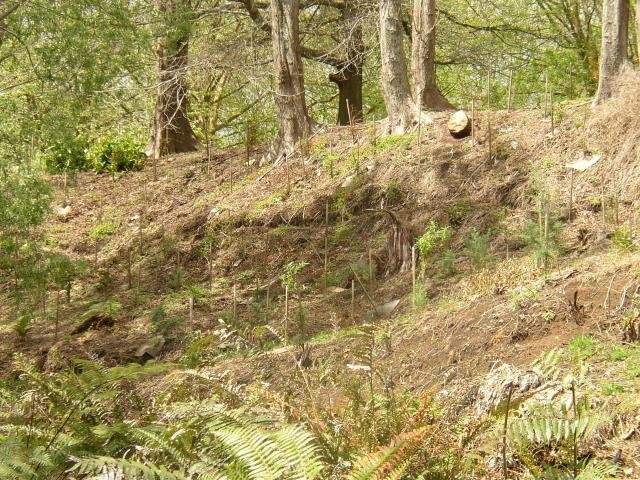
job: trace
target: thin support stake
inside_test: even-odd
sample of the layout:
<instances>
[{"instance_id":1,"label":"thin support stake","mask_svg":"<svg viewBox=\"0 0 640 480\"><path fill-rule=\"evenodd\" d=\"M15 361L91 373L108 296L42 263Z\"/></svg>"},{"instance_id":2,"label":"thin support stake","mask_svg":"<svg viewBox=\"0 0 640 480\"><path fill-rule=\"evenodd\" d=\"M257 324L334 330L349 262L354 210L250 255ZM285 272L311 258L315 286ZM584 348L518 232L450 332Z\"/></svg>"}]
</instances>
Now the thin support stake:
<instances>
[{"instance_id":1,"label":"thin support stake","mask_svg":"<svg viewBox=\"0 0 640 480\"><path fill-rule=\"evenodd\" d=\"M569 202L568 221L572 223L573 200L574 182L575 170L571 168L570 181Z\"/></svg>"},{"instance_id":2,"label":"thin support stake","mask_svg":"<svg viewBox=\"0 0 640 480\"><path fill-rule=\"evenodd\" d=\"M288 285L285 285L285 305L284 326L284 336L285 344L288 344L288 324L289 302L289 289Z\"/></svg>"},{"instance_id":3,"label":"thin support stake","mask_svg":"<svg viewBox=\"0 0 640 480\"><path fill-rule=\"evenodd\" d=\"M472 99L471 104L471 110L472 112L471 117L471 133L472 147L475 146L475 99Z\"/></svg>"},{"instance_id":4,"label":"thin support stake","mask_svg":"<svg viewBox=\"0 0 640 480\"><path fill-rule=\"evenodd\" d=\"M508 397L507 399L505 416L503 428L502 449L502 461L503 479L508 480L507 459L506 450L507 452L507 438L508 422L510 410L513 391L513 386L512 382L509 386Z\"/></svg>"},{"instance_id":5,"label":"thin support stake","mask_svg":"<svg viewBox=\"0 0 640 480\"><path fill-rule=\"evenodd\" d=\"M510 112L512 107L512 99L513 79L513 70L510 70L509 77L508 93L507 106L507 112Z\"/></svg>"},{"instance_id":6,"label":"thin support stake","mask_svg":"<svg viewBox=\"0 0 640 480\"><path fill-rule=\"evenodd\" d=\"M351 284L351 317L352 321L355 321L355 279L352 279Z\"/></svg>"},{"instance_id":7,"label":"thin support stake","mask_svg":"<svg viewBox=\"0 0 640 480\"><path fill-rule=\"evenodd\" d=\"M416 248L413 244L411 253L412 255L411 259L412 263L412 300L413 306L415 309L416 305Z\"/></svg>"}]
</instances>

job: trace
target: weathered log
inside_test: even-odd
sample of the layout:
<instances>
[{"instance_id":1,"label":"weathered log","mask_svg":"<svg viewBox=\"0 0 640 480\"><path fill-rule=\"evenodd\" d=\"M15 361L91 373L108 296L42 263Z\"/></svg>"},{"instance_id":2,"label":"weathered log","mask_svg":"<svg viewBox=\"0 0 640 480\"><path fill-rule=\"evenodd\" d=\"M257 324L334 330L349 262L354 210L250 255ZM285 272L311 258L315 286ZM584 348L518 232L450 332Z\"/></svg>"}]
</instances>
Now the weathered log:
<instances>
[{"instance_id":1,"label":"weathered log","mask_svg":"<svg viewBox=\"0 0 640 480\"><path fill-rule=\"evenodd\" d=\"M471 120L467 114L464 110L460 110L452 114L448 122L448 129L451 135L456 139L460 139L468 137L471 133L472 128L472 124Z\"/></svg>"}]
</instances>

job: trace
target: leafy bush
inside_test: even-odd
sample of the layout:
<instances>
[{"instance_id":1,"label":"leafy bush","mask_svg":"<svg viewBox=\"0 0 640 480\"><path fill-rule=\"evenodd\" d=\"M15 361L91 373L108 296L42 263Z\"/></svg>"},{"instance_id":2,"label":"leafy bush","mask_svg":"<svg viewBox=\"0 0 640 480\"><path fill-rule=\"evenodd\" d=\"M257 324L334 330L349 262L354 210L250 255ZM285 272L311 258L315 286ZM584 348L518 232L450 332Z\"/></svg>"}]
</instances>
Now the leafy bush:
<instances>
[{"instance_id":1,"label":"leafy bush","mask_svg":"<svg viewBox=\"0 0 640 480\"><path fill-rule=\"evenodd\" d=\"M423 263L429 256L442 249L446 246L451 238L452 234L451 228L447 226L443 227L439 226L436 221L431 221L424 234L417 239L416 243L416 247L420 258Z\"/></svg>"},{"instance_id":2,"label":"leafy bush","mask_svg":"<svg viewBox=\"0 0 640 480\"><path fill-rule=\"evenodd\" d=\"M91 146L87 153L87 160L94 170L99 173L108 172L112 173L117 172L139 170L143 167L144 161L146 157L143 151L143 145L127 137L108 137Z\"/></svg>"},{"instance_id":3,"label":"leafy bush","mask_svg":"<svg viewBox=\"0 0 640 480\"><path fill-rule=\"evenodd\" d=\"M85 141L76 137L64 140L57 140L49 146L41 156L43 162L47 170L52 173L58 173L68 171L79 171L88 169L90 166L86 155L87 145Z\"/></svg>"}]
</instances>

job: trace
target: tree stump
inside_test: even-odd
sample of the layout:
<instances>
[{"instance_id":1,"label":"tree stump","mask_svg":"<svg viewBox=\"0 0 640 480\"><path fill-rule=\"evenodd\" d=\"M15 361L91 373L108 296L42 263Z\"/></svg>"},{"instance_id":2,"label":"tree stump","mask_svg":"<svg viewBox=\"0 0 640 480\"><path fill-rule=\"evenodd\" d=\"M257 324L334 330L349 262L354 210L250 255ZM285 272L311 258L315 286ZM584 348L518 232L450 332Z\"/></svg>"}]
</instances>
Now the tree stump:
<instances>
[{"instance_id":1,"label":"tree stump","mask_svg":"<svg viewBox=\"0 0 640 480\"><path fill-rule=\"evenodd\" d=\"M472 126L472 121L464 110L460 110L451 115L447 126L450 133L454 138L459 139L466 138L471 134Z\"/></svg>"}]
</instances>

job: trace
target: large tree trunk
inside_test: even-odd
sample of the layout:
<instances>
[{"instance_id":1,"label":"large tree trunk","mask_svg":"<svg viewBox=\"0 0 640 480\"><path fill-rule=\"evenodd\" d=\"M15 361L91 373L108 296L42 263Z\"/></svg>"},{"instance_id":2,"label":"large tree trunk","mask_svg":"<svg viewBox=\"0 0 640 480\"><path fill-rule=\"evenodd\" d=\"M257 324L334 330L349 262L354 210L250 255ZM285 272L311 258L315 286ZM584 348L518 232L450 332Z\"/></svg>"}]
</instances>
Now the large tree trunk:
<instances>
[{"instance_id":1,"label":"large tree trunk","mask_svg":"<svg viewBox=\"0 0 640 480\"><path fill-rule=\"evenodd\" d=\"M416 123L419 115L419 108L412 99L408 76L407 65L403 43L403 29L401 19L401 0L379 0L380 39L381 57L382 83L389 124L389 131L396 133L403 133Z\"/></svg>"},{"instance_id":2,"label":"large tree trunk","mask_svg":"<svg viewBox=\"0 0 640 480\"><path fill-rule=\"evenodd\" d=\"M338 116L337 121L338 125L348 125L352 123L359 123L363 121L363 97L362 93L363 83L362 71L365 48L361 24L358 15L359 11L355 0L346 0L342 9L342 20L343 34L346 38L346 63L338 72L330 75L329 79L337 85L339 90Z\"/></svg>"},{"instance_id":3,"label":"large tree trunk","mask_svg":"<svg viewBox=\"0 0 640 480\"><path fill-rule=\"evenodd\" d=\"M337 124L343 126L362 122L363 118L363 104L362 93L363 79L361 69L354 65L350 65L342 70L329 76L329 79L337 85L339 93Z\"/></svg>"},{"instance_id":4,"label":"large tree trunk","mask_svg":"<svg viewBox=\"0 0 640 480\"><path fill-rule=\"evenodd\" d=\"M311 130L311 123L308 113L305 100L303 69L299 37L299 0L271 0L271 27L272 33L273 55L276 77L275 101L278 120L279 132L276 151L276 156L292 154L297 145Z\"/></svg>"},{"instance_id":5,"label":"large tree trunk","mask_svg":"<svg viewBox=\"0 0 640 480\"><path fill-rule=\"evenodd\" d=\"M452 105L442 94L437 86L435 61L436 49L436 0L414 0L412 38L412 67L414 87L414 98L421 103L423 110L444 110L453 109Z\"/></svg>"},{"instance_id":6,"label":"large tree trunk","mask_svg":"<svg viewBox=\"0 0 640 480\"><path fill-rule=\"evenodd\" d=\"M640 64L640 0L637 0L636 8L635 12L636 22L636 32L637 52L639 66Z\"/></svg>"},{"instance_id":7,"label":"large tree trunk","mask_svg":"<svg viewBox=\"0 0 640 480\"><path fill-rule=\"evenodd\" d=\"M178 6L183 0L156 0L156 6L159 14L167 25L168 32L165 32L164 37L158 40L155 47L158 75L158 86L154 117L147 153L156 158L166 155L195 151L198 147L198 141L192 129L188 116L188 91L187 80L189 37L184 28L179 29L185 32L175 35L170 23L173 16L179 15Z\"/></svg>"},{"instance_id":8,"label":"large tree trunk","mask_svg":"<svg viewBox=\"0 0 640 480\"><path fill-rule=\"evenodd\" d=\"M603 0L602 43L600 58L600 69L598 90L594 103L594 106L606 100L613 94L616 81L622 67L628 60L628 34L630 9L629 0Z\"/></svg>"}]
</instances>

